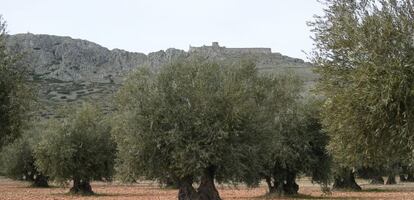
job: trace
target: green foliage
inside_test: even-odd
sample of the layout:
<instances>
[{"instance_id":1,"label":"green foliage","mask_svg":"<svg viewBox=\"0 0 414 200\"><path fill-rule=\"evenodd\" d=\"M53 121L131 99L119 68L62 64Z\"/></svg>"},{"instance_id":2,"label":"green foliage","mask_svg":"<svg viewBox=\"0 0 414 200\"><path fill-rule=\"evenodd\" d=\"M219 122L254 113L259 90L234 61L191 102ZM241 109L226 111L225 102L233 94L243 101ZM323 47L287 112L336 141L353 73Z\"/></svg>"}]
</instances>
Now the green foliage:
<instances>
[{"instance_id":1,"label":"green foliage","mask_svg":"<svg viewBox=\"0 0 414 200\"><path fill-rule=\"evenodd\" d=\"M20 138L11 143L5 146L2 151L0 156L1 160L1 164L2 174L3 174L10 178L18 180L24 180L26 175L34 172L34 160L32 156L32 151L30 147L26 138Z\"/></svg>"},{"instance_id":2,"label":"green foliage","mask_svg":"<svg viewBox=\"0 0 414 200\"><path fill-rule=\"evenodd\" d=\"M331 163L332 159L327 149L328 144L330 139L327 133L322 129L322 125L320 119L320 113L321 101L311 97L303 100L305 101L301 103L302 108L299 108L302 113L302 117L298 120L300 131L303 135L302 139L304 143L302 147L302 167L300 172L304 173L312 178L312 181L320 184L325 187L330 181L332 173L331 170L332 165Z\"/></svg>"},{"instance_id":3,"label":"green foliage","mask_svg":"<svg viewBox=\"0 0 414 200\"><path fill-rule=\"evenodd\" d=\"M161 69L158 73L152 72L148 69L140 69L129 78L117 96L118 111L113 128L113 132L118 144L118 170L123 180L132 180L143 176L147 178L181 180L189 177L193 180L199 180L206 170L213 169L216 180L220 182L227 181L245 181L250 183L257 182L257 170L259 163L256 156L263 139L263 133L256 130L256 120L255 115L258 111L258 96L255 92L256 88L257 71L252 63L244 62L237 66L207 62L197 58L173 63Z\"/></svg>"},{"instance_id":4,"label":"green foliage","mask_svg":"<svg viewBox=\"0 0 414 200\"><path fill-rule=\"evenodd\" d=\"M89 184L89 181L96 180L110 180L113 174L113 170L115 155L115 145L110 135L110 129L104 117L96 107L88 104L84 104L79 108L75 108L71 113L67 113L67 118L59 120L52 120L47 131L35 150L36 164L40 170L54 180L60 182L65 182L73 179L75 183L79 182Z\"/></svg>"},{"instance_id":5,"label":"green foliage","mask_svg":"<svg viewBox=\"0 0 414 200\"><path fill-rule=\"evenodd\" d=\"M33 98L33 94L25 82L26 76L25 70L22 64L19 60L20 56L12 54L8 52L5 45L6 29L6 25L2 17L0 15L0 150L1 147L10 143L21 135L22 128L26 119Z\"/></svg>"},{"instance_id":6,"label":"green foliage","mask_svg":"<svg viewBox=\"0 0 414 200\"><path fill-rule=\"evenodd\" d=\"M313 54L314 62L320 75L319 90L326 98L323 108L323 125L331 135L331 141L330 148L336 160L343 166L374 166L383 163L393 163L412 157L413 138L414 90L414 48L413 39L414 31L413 16L414 10L410 1L396 0L327 0L325 14L309 24L314 27L315 39L315 50Z\"/></svg>"},{"instance_id":7,"label":"green foliage","mask_svg":"<svg viewBox=\"0 0 414 200\"><path fill-rule=\"evenodd\" d=\"M294 180L301 173L310 174L315 182L327 184L329 179L330 157L325 149L329 138L321 129L317 101L303 98L303 82L293 75L258 74L254 65L248 62L241 62L235 65L212 63L202 60L192 59L173 63L163 68L158 72L153 72L146 68L140 69L129 78L117 96L118 111L114 121L113 132L118 144L118 163L117 168L121 179L129 181L142 177L161 180L175 180L182 186L185 181L190 185L194 181L200 180L200 187L204 185L203 179L208 171L219 182L244 182L250 185L257 184L261 178L273 178L278 184ZM180 188L180 196L184 193L191 193Z\"/></svg>"},{"instance_id":8,"label":"green foliage","mask_svg":"<svg viewBox=\"0 0 414 200\"><path fill-rule=\"evenodd\" d=\"M319 101L312 98L306 99L301 96L301 91L302 85L295 77L285 76L278 76L275 80L286 79L285 84L279 84L278 90L282 90L285 92L278 92L276 96L269 96L272 101L265 104L266 109L264 113L268 115L261 125L264 127L269 134L269 138L267 144L263 150L264 161L262 174L268 184L270 193L277 192L281 194L296 194L298 190L298 186L295 182L296 177L302 174L305 174L312 177L312 181L322 184L326 188L330 180L331 173L330 169L331 165L331 158L326 149L329 139L328 135L322 129L319 118ZM276 109L270 108L277 104L281 105Z\"/></svg>"},{"instance_id":9,"label":"green foliage","mask_svg":"<svg viewBox=\"0 0 414 200\"><path fill-rule=\"evenodd\" d=\"M14 141L15 142L9 144L4 147L0 155L1 160L1 164L0 169L2 169L2 174L3 174L10 178L18 180L24 180L32 182L34 186L47 186L47 178L41 173L39 171L35 165L34 150L35 147L39 141L41 132L44 130L45 126L40 124L37 124L32 126L30 130L25 130L22 136Z\"/></svg>"}]
</instances>

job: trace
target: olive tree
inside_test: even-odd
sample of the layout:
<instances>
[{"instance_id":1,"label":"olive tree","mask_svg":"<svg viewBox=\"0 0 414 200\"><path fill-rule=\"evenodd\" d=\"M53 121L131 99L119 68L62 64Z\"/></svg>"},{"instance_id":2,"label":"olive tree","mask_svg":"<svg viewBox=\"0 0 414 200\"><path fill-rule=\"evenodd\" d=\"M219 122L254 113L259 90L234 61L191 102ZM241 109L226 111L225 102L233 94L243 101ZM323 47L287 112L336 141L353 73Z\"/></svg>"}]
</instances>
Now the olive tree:
<instances>
[{"instance_id":1,"label":"olive tree","mask_svg":"<svg viewBox=\"0 0 414 200\"><path fill-rule=\"evenodd\" d=\"M64 183L68 181L73 181L73 186L70 190L71 193L80 194L93 194L90 181L95 180L111 180L114 170L113 170L116 148L110 134L110 130L104 115L94 106L88 104L84 104L78 108L74 107L72 112L68 113L66 118L59 120L51 120L49 129L35 149L35 162L40 171L54 180L58 182Z\"/></svg>"},{"instance_id":2,"label":"olive tree","mask_svg":"<svg viewBox=\"0 0 414 200\"><path fill-rule=\"evenodd\" d=\"M117 169L123 179L132 180L142 177L150 179L170 179L178 183L179 187L178 199L183 200L206 199L221 199L215 186L215 182L239 182L243 181L252 184L257 183L259 178L257 172L260 166L257 155L263 140L263 132L258 130L256 116L260 99L256 92L258 74L254 64L247 62L243 62L233 65L206 61L199 58L191 58L187 60L177 61L161 68L159 72L154 72L146 68L140 69L129 77L117 95L117 113L114 120L113 133L118 145L118 162ZM193 183L198 183L198 188L193 188Z\"/></svg>"},{"instance_id":3,"label":"olive tree","mask_svg":"<svg viewBox=\"0 0 414 200\"><path fill-rule=\"evenodd\" d=\"M339 168L348 169L346 173L352 183L344 185L355 185L350 168L357 168L363 166L378 166L382 164L390 166L401 160L412 159L414 103L414 45L413 41L414 29L414 12L412 1L398 0L325 0L325 15L317 17L311 24L314 32L315 49L312 55L314 63L320 76L320 80L318 84L319 91L326 98L322 114L322 122L331 137L330 149Z\"/></svg>"},{"instance_id":4,"label":"olive tree","mask_svg":"<svg viewBox=\"0 0 414 200\"><path fill-rule=\"evenodd\" d=\"M14 54L8 51L5 40L7 36L6 31L6 24L1 15L0 16L0 151L3 146L12 142L21 135L22 129L28 115L30 106L33 99L33 94L26 81L27 80L25 68L21 61L21 55Z\"/></svg>"},{"instance_id":5,"label":"olive tree","mask_svg":"<svg viewBox=\"0 0 414 200\"><path fill-rule=\"evenodd\" d=\"M284 92L273 92L275 96L270 96L270 101L265 104L265 113L269 116L263 122L262 126L267 127L267 131L269 135L267 146L264 146L263 153L264 159L262 175L266 181L270 195L274 193L280 195L296 195L300 187L296 182L296 178L301 175L306 175L311 177L313 182L321 184L324 191L327 187L330 180L330 176L331 158L326 148L329 140L328 135L323 131L319 120L318 101L311 99L306 99L302 97L300 91L301 84L298 84L298 80L294 81L290 80L279 86L278 89ZM279 107L274 107L279 103Z\"/></svg>"},{"instance_id":6,"label":"olive tree","mask_svg":"<svg viewBox=\"0 0 414 200\"><path fill-rule=\"evenodd\" d=\"M31 182L33 187L48 187L48 177L41 173L35 165L34 149L39 141L42 133L45 127L45 124L35 124L30 126L30 129L24 130L22 136L15 140L11 143L5 146L0 154L0 169L2 170L2 174L10 178L18 180L22 180Z\"/></svg>"}]
</instances>

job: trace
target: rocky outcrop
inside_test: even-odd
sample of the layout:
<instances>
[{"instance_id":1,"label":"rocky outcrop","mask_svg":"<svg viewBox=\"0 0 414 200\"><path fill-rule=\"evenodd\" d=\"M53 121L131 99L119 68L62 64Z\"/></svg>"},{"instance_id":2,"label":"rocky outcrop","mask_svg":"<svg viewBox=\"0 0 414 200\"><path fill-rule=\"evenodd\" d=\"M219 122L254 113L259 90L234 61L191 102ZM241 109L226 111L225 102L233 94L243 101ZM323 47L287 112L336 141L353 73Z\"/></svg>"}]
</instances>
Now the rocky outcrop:
<instances>
[{"instance_id":1,"label":"rocky outcrop","mask_svg":"<svg viewBox=\"0 0 414 200\"><path fill-rule=\"evenodd\" d=\"M8 36L7 43L11 49L24 53L26 59L32 74L41 79L46 79L57 80L67 82L81 82L85 81L98 82L112 82L111 77L117 77L123 72L128 71L136 67L145 63L148 59L146 55L141 53L133 53L117 49L109 50L97 44L84 40L73 39L69 37L64 37L45 35L22 34Z\"/></svg>"},{"instance_id":2,"label":"rocky outcrop","mask_svg":"<svg viewBox=\"0 0 414 200\"><path fill-rule=\"evenodd\" d=\"M149 60L148 65L155 68L158 68L163 65L174 60L181 58L185 58L189 56L189 54L183 50L173 49L175 48L170 48L165 51L161 50L156 52L150 53L148 54L148 58Z\"/></svg>"},{"instance_id":3,"label":"rocky outcrop","mask_svg":"<svg viewBox=\"0 0 414 200\"><path fill-rule=\"evenodd\" d=\"M41 79L46 79L57 80L65 82L82 82L87 81L101 83L109 83L113 81L122 82L118 79L131 70L144 65L154 67L158 67L172 60L182 57L187 57L192 54L198 54L205 57L218 60L247 58L255 60L259 68L264 69L289 68L310 68L310 65L302 60L281 55L280 53L271 53L270 48L228 48L216 46L191 47L189 52L172 48L147 54L130 52L118 49L111 50L89 41L58 36L46 35L37 35L28 33L24 34L9 35L7 39L7 43L10 49L25 54L25 58L33 75Z\"/></svg>"},{"instance_id":4,"label":"rocky outcrop","mask_svg":"<svg viewBox=\"0 0 414 200\"><path fill-rule=\"evenodd\" d=\"M83 99L93 99L94 101L107 100L116 90L130 71L142 66L148 66L156 69L163 65L176 59L197 55L213 60L224 61L234 61L242 59L252 59L262 71L270 71L275 72L288 69L300 75L308 84L312 84L316 77L312 72L310 64L298 59L292 58L276 53L272 53L269 48L226 48L217 46L191 47L189 52L172 48L151 53L147 55L118 49L111 50L89 41L60 36L28 34L8 35L6 40L9 50L23 54L24 61L28 66L29 71L32 75L34 83L40 87L40 100L47 108L42 115L47 116L53 114L54 107L64 102L78 102Z\"/></svg>"}]
</instances>

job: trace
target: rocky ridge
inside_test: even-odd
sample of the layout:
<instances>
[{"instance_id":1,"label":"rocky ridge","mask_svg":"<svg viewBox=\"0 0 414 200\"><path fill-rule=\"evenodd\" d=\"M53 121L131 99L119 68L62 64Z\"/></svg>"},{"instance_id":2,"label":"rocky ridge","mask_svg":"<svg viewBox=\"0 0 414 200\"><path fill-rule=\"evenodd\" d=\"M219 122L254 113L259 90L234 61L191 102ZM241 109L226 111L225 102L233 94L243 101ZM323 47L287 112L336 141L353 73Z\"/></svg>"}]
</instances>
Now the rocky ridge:
<instances>
[{"instance_id":1,"label":"rocky ridge","mask_svg":"<svg viewBox=\"0 0 414 200\"><path fill-rule=\"evenodd\" d=\"M27 65L33 81L39 88L39 95L41 103L46 106L40 115L47 117L54 114L56 107L66 102L80 103L86 99L102 102L104 104L110 104L108 100L122 83L126 74L139 67L146 66L157 68L178 58L184 58L194 55L199 55L209 59L222 61L224 60L235 61L245 57L254 61L259 69L264 72L269 71L276 72L288 69L298 74L310 85L316 78L311 69L311 65L299 59L284 56L279 53L273 53L267 48L229 48L221 47L215 42L212 46L192 47L187 51L172 48L147 54L138 53L117 49L110 50L95 43L83 40L67 37L48 35L27 34L9 35L6 40L8 48L12 51L24 54L24 61Z\"/></svg>"}]
</instances>

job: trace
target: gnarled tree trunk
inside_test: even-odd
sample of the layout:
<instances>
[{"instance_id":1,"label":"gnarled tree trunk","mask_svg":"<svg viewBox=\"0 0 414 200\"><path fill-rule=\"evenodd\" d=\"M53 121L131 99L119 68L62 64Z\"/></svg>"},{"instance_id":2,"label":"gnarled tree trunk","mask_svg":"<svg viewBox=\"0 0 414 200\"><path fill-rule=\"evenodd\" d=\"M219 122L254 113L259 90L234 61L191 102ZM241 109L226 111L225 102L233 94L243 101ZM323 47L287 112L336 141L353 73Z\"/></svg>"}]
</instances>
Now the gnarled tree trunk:
<instances>
[{"instance_id":1,"label":"gnarled tree trunk","mask_svg":"<svg viewBox=\"0 0 414 200\"><path fill-rule=\"evenodd\" d=\"M32 187L49 187L48 182L48 178L39 173L40 174L30 173L26 173L25 176L24 180L28 181L32 183Z\"/></svg>"},{"instance_id":2,"label":"gnarled tree trunk","mask_svg":"<svg viewBox=\"0 0 414 200\"><path fill-rule=\"evenodd\" d=\"M70 193L75 194L87 195L91 195L95 193L92 190L91 186L89 182L89 180L83 180L75 178L73 182L73 186L70 190Z\"/></svg>"},{"instance_id":3,"label":"gnarled tree trunk","mask_svg":"<svg viewBox=\"0 0 414 200\"><path fill-rule=\"evenodd\" d=\"M185 177L187 178L183 178L179 183L179 187L178 200L198 200L199 198L197 191L196 191L192 185L193 183L193 179L190 177Z\"/></svg>"},{"instance_id":4,"label":"gnarled tree trunk","mask_svg":"<svg viewBox=\"0 0 414 200\"><path fill-rule=\"evenodd\" d=\"M167 178L166 178L162 180L160 180L160 183L162 187L172 189L179 189L179 183L174 179L169 177Z\"/></svg>"},{"instance_id":5,"label":"gnarled tree trunk","mask_svg":"<svg viewBox=\"0 0 414 200\"><path fill-rule=\"evenodd\" d=\"M277 191L277 185L275 184L278 184L274 182L276 181L272 181L272 177L268 176L266 176L265 179L268 186L268 189L270 194L278 192Z\"/></svg>"},{"instance_id":6,"label":"gnarled tree trunk","mask_svg":"<svg viewBox=\"0 0 414 200\"><path fill-rule=\"evenodd\" d=\"M389 185L396 184L396 182L395 175L389 175L387 179L386 184Z\"/></svg>"},{"instance_id":7,"label":"gnarled tree trunk","mask_svg":"<svg viewBox=\"0 0 414 200\"><path fill-rule=\"evenodd\" d=\"M278 194L279 196L288 195L293 195L298 194L299 187L296 183L295 181L296 177L296 173L289 171L285 169L279 169L279 168L274 172L273 176L265 176L265 179L268 186L269 192L269 194Z\"/></svg>"},{"instance_id":8,"label":"gnarled tree trunk","mask_svg":"<svg viewBox=\"0 0 414 200\"><path fill-rule=\"evenodd\" d=\"M215 186L214 182L215 170L216 170L215 167L211 166L212 167L209 167L205 170L203 175L201 178L200 186L198 188L199 200L221 200L218 191Z\"/></svg>"},{"instance_id":9,"label":"gnarled tree trunk","mask_svg":"<svg viewBox=\"0 0 414 200\"><path fill-rule=\"evenodd\" d=\"M384 180L382 176L375 176L371 178L370 184L382 184L383 185L384 184Z\"/></svg>"},{"instance_id":10,"label":"gnarled tree trunk","mask_svg":"<svg viewBox=\"0 0 414 200\"><path fill-rule=\"evenodd\" d=\"M342 174L341 175L334 178L334 182L333 189L336 190L354 190L358 191L361 190L361 187L356 183L354 173L352 170L344 169Z\"/></svg>"},{"instance_id":11,"label":"gnarled tree trunk","mask_svg":"<svg viewBox=\"0 0 414 200\"><path fill-rule=\"evenodd\" d=\"M201 178L199 187L195 190L192 184L193 184L193 179L192 177L188 177L184 178L179 181L179 188L178 199L181 200L221 200L218 191L215 186L214 180L215 174L215 167L211 166L204 170L204 172Z\"/></svg>"},{"instance_id":12,"label":"gnarled tree trunk","mask_svg":"<svg viewBox=\"0 0 414 200\"><path fill-rule=\"evenodd\" d=\"M48 182L48 177L44 176L40 174L38 175L35 177L34 177L32 185L34 187L49 187Z\"/></svg>"},{"instance_id":13,"label":"gnarled tree trunk","mask_svg":"<svg viewBox=\"0 0 414 200\"><path fill-rule=\"evenodd\" d=\"M296 174L292 172L287 172L286 177L286 182L283 186L283 190L286 195L293 195L298 194L299 187L296 183L295 181L296 177Z\"/></svg>"},{"instance_id":14,"label":"gnarled tree trunk","mask_svg":"<svg viewBox=\"0 0 414 200\"><path fill-rule=\"evenodd\" d=\"M414 174L412 172L408 173L408 175L406 181L407 182L414 182Z\"/></svg>"},{"instance_id":15,"label":"gnarled tree trunk","mask_svg":"<svg viewBox=\"0 0 414 200\"><path fill-rule=\"evenodd\" d=\"M407 180L407 179L404 174L400 174L399 177L400 178L400 182L406 182Z\"/></svg>"}]
</instances>

